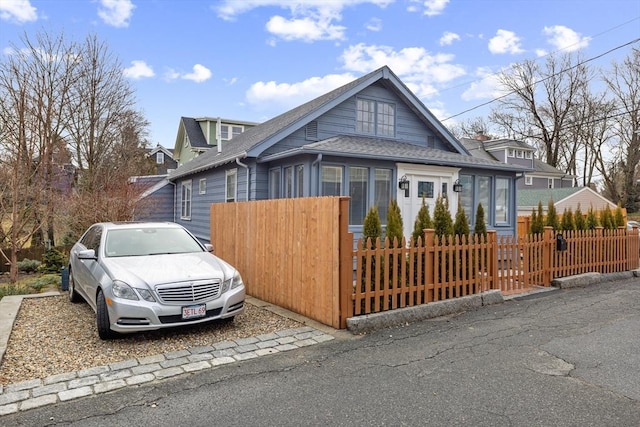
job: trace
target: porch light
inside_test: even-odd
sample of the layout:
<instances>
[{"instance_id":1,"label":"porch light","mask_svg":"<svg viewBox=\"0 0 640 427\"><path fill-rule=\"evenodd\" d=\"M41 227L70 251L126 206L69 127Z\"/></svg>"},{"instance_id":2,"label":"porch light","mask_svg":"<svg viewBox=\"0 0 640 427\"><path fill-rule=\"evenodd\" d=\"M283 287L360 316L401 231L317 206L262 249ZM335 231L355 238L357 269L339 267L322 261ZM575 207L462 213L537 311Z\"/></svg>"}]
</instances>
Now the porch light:
<instances>
[{"instance_id":1,"label":"porch light","mask_svg":"<svg viewBox=\"0 0 640 427\"><path fill-rule=\"evenodd\" d=\"M459 178L458 181L457 179L453 185L453 191L457 193L462 191L463 190L463 186L461 182L460 184Z\"/></svg>"},{"instance_id":2,"label":"porch light","mask_svg":"<svg viewBox=\"0 0 640 427\"><path fill-rule=\"evenodd\" d=\"M400 179L398 183L399 189L404 190L406 190L405 191L409 189L409 181L406 176L407 175L403 175Z\"/></svg>"}]
</instances>

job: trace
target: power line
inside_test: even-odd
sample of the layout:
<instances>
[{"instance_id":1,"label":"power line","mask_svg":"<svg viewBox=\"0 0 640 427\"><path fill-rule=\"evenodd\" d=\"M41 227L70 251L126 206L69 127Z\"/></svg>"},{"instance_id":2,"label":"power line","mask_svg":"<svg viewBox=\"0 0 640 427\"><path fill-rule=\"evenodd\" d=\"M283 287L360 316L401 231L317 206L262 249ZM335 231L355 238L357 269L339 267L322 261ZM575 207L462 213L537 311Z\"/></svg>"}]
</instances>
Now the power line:
<instances>
[{"instance_id":1,"label":"power line","mask_svg":"<svg viewBox=\"0 0 640 427\"><path fill-rule=\"evenodd\" d=\"M545 81L576 68L589 62L593 61L620 49L640 41L640 37L612 48L605 52L578 63L572 66L557 72L540 80L534 82L526 86L517 89L483 103L470 108L441 120L443 122L456 117L490 104L494 102L509 96L525 88L534 86L537 84ZM493 75L499 74L498 72Z\"/></svg>"}]
</instances>

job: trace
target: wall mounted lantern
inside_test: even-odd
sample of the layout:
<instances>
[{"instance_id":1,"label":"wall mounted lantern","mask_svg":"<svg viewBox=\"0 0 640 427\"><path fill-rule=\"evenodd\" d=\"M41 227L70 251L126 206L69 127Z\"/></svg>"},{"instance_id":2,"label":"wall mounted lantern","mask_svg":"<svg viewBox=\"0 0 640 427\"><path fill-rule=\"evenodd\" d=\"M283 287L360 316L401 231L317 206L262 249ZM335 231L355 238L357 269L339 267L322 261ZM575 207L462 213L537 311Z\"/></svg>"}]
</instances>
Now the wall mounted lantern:
<instances>
[{"instance_id":1,"label":"wall mounted lantern","mask_svg":"<svg viewBox=\"0 0 640 427\"><path fill-rule=\"evenodd\" d=\"M400 179L398 183L398 185L399 189L404 190L406 190L405 191L409 189L409 181L406 176L407 175L403 175Z\"/></svg>"},{"instance_id":2,"label":"wall mounted lantern","mask_svg":"<svg viewBox=\"0 0 640 427\"><path fill-rule=\"evenodd\" d=\"M461 182L460 184L459 178L458 181L457 179L453 185L453 191L457 193L462 191L463 190L463 186Z\"/></svg>"}]
</instances>

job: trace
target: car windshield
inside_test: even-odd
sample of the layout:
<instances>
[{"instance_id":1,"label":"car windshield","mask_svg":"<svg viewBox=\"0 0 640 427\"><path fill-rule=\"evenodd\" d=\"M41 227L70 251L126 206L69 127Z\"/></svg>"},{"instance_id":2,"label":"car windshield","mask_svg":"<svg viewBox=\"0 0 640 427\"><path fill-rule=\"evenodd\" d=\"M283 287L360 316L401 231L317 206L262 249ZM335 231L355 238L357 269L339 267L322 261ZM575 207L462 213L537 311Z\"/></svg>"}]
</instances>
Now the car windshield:
<instances>
[{"instance_id":1,"label":"car windshield","mask_svg":"<svg viewBox=\"0 0 640 427\"><path fill-rule=\"evenodd\" d=\"M198 252L203 252L202 248L196 240L183 229L179 228L156 227L142 227L138 228L114 229L107 232L105 247L107 257L114 257L141 256L165 254L174 254Z\"/></svg>"}]
</instances>

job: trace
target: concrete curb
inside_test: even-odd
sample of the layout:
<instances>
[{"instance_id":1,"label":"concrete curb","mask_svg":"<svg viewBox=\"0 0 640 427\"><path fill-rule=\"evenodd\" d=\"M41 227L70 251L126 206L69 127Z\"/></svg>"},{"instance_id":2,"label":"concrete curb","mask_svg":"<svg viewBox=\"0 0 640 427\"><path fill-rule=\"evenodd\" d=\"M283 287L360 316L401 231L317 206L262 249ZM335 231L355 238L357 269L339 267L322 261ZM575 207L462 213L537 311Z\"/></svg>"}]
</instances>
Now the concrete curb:
<instances>
[{"instance_id":1,"label":"concrete curb","mask_svg":"<svg viewBox=\"0 0 640 427\"><path fill-rule=\"evenodd\" d=\"M567 289L577 287L583 287L605 282L628 279L636 277L640 277L640 270L611 273L586 273L562 278L554 279L552 282L552 286L562 289Z\"/></svg>"},{"instance_id":2,"label":"concrete curb","mask_svg":"<svg viewBox=\"0 0 640 427\"><path fill-rule=\"evenodd\" d=\"M347 329L353 333L358 334L395 326L467 311L488 305L499 304L504 301L502 294L499 290L493 290L479 294L467 296L449 300L433 302L424 305L402 308L390 311L383 312L354 317L347 319Z\"/></svg>"}]
</instances>

